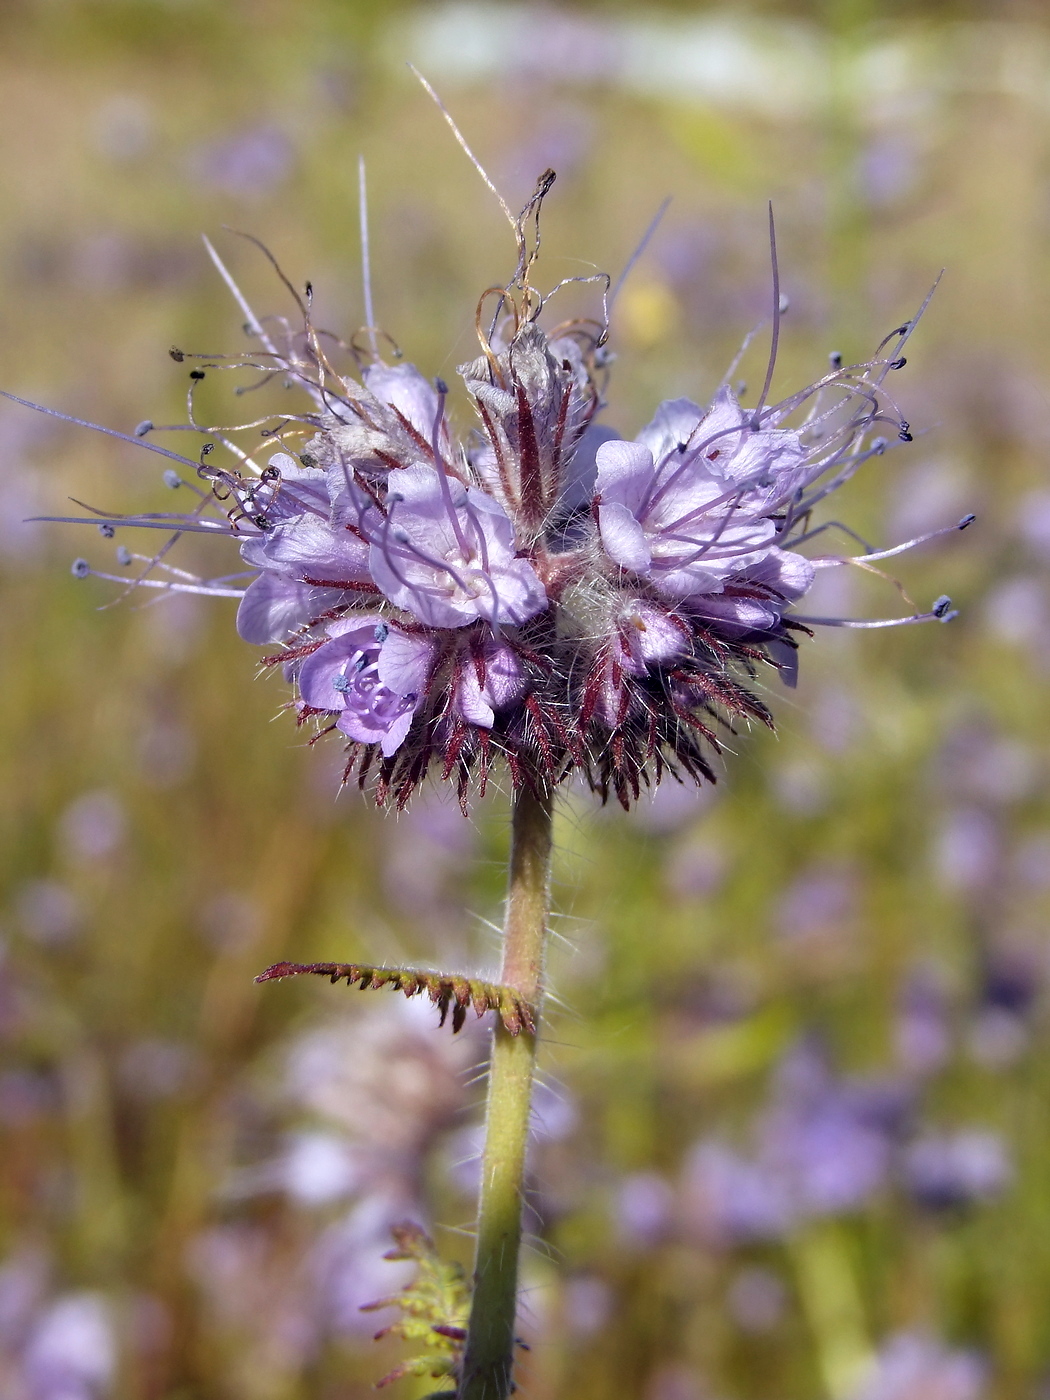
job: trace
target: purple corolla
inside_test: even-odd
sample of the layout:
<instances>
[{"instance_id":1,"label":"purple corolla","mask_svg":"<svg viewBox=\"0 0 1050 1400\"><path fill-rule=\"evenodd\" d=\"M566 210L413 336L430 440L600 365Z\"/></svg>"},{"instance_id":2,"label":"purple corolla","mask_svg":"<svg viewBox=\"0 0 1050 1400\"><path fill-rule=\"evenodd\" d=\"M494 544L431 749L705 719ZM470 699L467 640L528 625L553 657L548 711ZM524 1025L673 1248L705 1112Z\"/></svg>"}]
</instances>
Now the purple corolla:
<instances>
[{"instance_id":1,"label":"purple corolla","mask_svg":"<svg viewBox=\"0 0 1050 1400\"><path fill-rule=\"evenodd\" d=\"M547 598L542 583L528 560L517 555L513 524L500 504L480 488L464 486L456 477L421 464L390 474L384 514L373 508L364 510L361 526L370 539L369 566L373 578L388 599L431 627L457 628L482 619L494 627L523 623L546 608Z\"/></svg>"},{"instance_id":2,"label":"purple corolla","mask_svg":"<svg viewBox=\"0 0 1050 1400\"><path fill-rule=\"evenodd\" d=\"M338 517L330 501L328 480L323 470L301 467L286 453L272 456L267 471L272 474L253 490L238 525L244 562L261 573L246 589L238 610L237 626L242 639L259 644L280 641L299 628L341 604L347 591L375 591L368 572L368 544Z\"/></svg>"},{"instance_id":3,"label":"purple corolla","mask_svg":"<svg viewBox=\"0 0 1050 1400\"><path fill-rule=\"evenodd\" d=\"M306 658L297 675L302 700L313 710L337 712L336 728L359 743L378 744L385 758L395 753L406 737L415 712L424 698L433 652L433 644L428 638L390 626L379 614L365 615L355 614L327 624L328 640Z\"/></svg>"},{"instance_id":4,"label":"purple corolla","mask_svg":"<svg viewBox=\"0 0 1050 1400\"><path fill-rule=\"evenodd\" d=\"M813 565L800 555L777 547L778 527L771 514L806 481L808 455L797 433L782 429L755 429L729 391L722 389L707 413L686 399L667 401L635 442L605 441L596 453L599 533L607 555L623 568L649 580L659 593L680 600L702 600L703 615L752 630L775 626L785 603L801 596L812 583Z\"/></svg>"},{"instance_id":5,"label":"purple corolla","mask_svg":"<svg viewBox=\"0 0 1050 1400\"><path fill-rule=\"evenodd\" d=\"M467 648L459 657L459 672L454 687L456 711L463 720L486 729L492 728L497 711L504 710L518 700L528 687L522 663L511 647L489 638Z\"/></svg>"}]
</instances>

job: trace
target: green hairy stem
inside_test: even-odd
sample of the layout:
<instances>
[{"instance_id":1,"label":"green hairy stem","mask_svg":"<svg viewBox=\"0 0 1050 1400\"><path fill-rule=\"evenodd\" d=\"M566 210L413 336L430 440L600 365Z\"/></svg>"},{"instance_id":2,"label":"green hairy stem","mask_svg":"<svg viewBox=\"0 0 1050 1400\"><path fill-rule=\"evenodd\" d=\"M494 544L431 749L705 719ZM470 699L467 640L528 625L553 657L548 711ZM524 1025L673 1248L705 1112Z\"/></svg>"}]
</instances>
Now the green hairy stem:
<instances>
[{"instance_id":1,"label":"green hairy stem","mask_svg":"<svg viewBox=\"0 0 1050 1400\"><path fill-rule=\"evenodd\" d=\"M526 1029L516 1036L496 1022L490 1065L473 1296L458 1400L504 1400L511 1392L525 1160L536 1055L536 1035ZM525 787L515 798L501 980L538 1011L541 1007L549 902L552 813L552 796L538 797Z\"/></svg>"}]
</instances>

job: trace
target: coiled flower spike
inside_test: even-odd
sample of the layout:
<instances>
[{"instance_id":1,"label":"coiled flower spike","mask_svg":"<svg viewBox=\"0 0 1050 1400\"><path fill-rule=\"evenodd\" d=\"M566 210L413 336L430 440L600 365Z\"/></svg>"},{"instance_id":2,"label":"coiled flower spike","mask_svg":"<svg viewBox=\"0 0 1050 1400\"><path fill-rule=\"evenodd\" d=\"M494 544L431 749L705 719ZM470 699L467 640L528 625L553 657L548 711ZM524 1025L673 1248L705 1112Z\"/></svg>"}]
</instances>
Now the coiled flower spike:
<instances>
[{"instance_id":1,"label":"coiled flower spike","mask_svg":"<svg viewBox=\"0 0 1050 1400\"><path fill-rule=\"evenodd\" d=\"M625 807L665 775L713 781L710 758L738 720L773 721L749 683L764 666L794 684L799 637L817 624L864 627L907 624L952 616L948 599L905 617L869 621L808 616L795 610L820 568L873 564L920 541L858 556L808 556L801 552L826 526L810 529L811 510L889 444L876 430L891 423L899 440L912 437L883 386L919 316L896 329L868 362L841 367L779 404L767 405L781 312L775 253L773 352L760 404L746 410L724 383L706 408L683 398L665 402L632 442L599 424L609 322L573 321L545 330L547 302L531 285L541 204L555 177L547 171L515 223L521 256L512 282L484 294L477 314L482 354L458 370L478 420L468 438L458 438L446 413L448 388L406 363L386 364L370 327L368 351L336 342L355 358L356 375L336 371L310 318L311 290L297 299L303 324L274 338L256 317L210 243L207 250L246 316L255 351L247 358L206 358L190 375L189 426L206 436L199 462L155 445L153 423L139 425L137 441L193 470L197 503L189 513L93 517L105 534L133 527L222 535L236 543L249 574L209 580L184 574L159 555L145 558L133 586L239 598L238 629L245 641L278 647L263 664L280 664L296 688L298 716L348 740L344 777L402 808L431 770L456 783L462 806L504 762L515 786L547 791L579 772L604 801L612 794ZM248 368L280 374L304 393L301 411L227 429L198 425L192 409L195 386L210 370ZM283 445L262 467L237 438L258 429ZM497 308L486 330L480 310L491 294ZM97 572L78 559L77 575ZM234 459L215 466L212 452Z\"/></svg>"}]
</instances>

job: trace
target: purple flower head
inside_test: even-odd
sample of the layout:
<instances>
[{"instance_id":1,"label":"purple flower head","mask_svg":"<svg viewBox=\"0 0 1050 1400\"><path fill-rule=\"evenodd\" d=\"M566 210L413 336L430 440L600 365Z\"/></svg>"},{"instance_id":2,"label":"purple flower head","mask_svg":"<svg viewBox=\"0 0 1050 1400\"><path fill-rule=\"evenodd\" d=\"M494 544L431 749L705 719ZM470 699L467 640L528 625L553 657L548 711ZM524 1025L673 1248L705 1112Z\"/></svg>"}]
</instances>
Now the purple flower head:
<instances>
[{"instance_id":1,"label":"purple flower head","mask_svg":"<svg viewBox=\"0 0 1050 1400\"><path fill-rule=\"evenodd\" d=\"M608 299L593 307L597 315L560 322L532 281L540 206L554 179L548 171L517 223L519 262L507 285L484 295L478 315L479 356L458 369L477 422L463 437L446 412L449 389L408 363L386 364L369 304L366 348L314 328L304 300L302 325L256 316L210 243L208 253L237 301L256 344L242 362L222 360L260 390L259 364L300 394L242 428L207 430L199 458L158 444L152 422L141 423L133 440L165 458L167 484L195 497L188 511L90 517L107 537L135 528L233 538L247 572L200 577L175 568L166 547L149 557L119 545L117 563L137 587L236 599L241 637L279 650L268 659L299 686L299 716L348 741L344 777L403 807L431 771L455 783L463 807L502 762L515 788L551 789L578 772L599 796L629 806L666 774L713 782L720 722L773 719L750 683L766 666L794 685L800 636L816 625L884 626L952 617L948 598L908 617L873 620L813 617L794 611L818 570L879 561L919 541L857 555L811 553L811 542L830 527L811 523L823 500L889 444L875 433L896 420L900 442L912 437L883 387L919 317L899 326L867 362L832 370L779 404L767 401L780 336L778 297L765 386L755 407L743 407L726 387L716 390L706 409L686 398L665 401L632 442L598 419L610 362ZM260 429L284 447L263 466L255 460ZM207 356L193 356L189 392L211 367ZM125 577L76 561L75 576Z\"/></svg>"}]
</instances>

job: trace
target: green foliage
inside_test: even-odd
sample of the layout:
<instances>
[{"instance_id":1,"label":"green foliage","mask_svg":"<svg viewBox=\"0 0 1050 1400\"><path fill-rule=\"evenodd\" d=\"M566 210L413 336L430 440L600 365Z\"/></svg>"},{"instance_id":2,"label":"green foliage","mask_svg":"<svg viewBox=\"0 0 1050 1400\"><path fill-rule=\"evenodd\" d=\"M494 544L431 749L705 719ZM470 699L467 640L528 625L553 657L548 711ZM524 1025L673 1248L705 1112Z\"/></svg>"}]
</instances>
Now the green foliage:
<instances>
[{"instance_id":1,"label":"green foliage","mask_svg":"<svg viewBox=\"0 0 1050 1400\"><path fill-rule=\"evenodd\" d=\"M393 1229L396 1247L384 1256L391 1261L413 1261L417 1267L415 1279L399 1293L366 1306L363 1310L370 1311L396 1306L405 1315L376 1334L377 1339L394 1334L411 1343L419 1343L428 1348L424 1354L406 1359L376 1383L378 1388L408 1376L457 1377L465 1341L470 1302L470 1293L461 1264L441 1259L434 1243L420 1227L408 1222ZM436 1400L450 1391L436 1393L427 1400Z\"/></svg>"}]
</instances>

